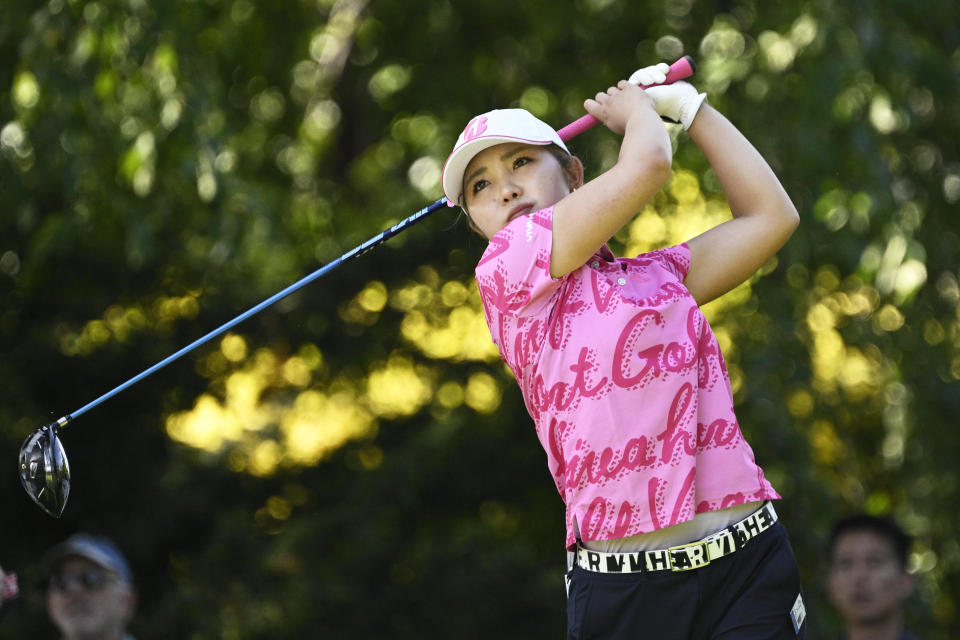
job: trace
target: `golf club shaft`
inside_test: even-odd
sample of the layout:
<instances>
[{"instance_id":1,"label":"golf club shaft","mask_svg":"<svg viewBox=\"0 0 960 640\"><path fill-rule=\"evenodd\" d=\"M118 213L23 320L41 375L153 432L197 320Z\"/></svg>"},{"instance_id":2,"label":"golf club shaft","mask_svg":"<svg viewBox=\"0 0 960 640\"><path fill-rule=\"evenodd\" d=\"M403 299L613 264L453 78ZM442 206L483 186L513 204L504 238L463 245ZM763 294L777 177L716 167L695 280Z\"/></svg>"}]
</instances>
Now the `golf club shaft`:
<instances>
[{"instance_id":1,"label":"golf club shaft","mask_svg":"<svg viewBox=\"0 0 960 640\"><path fill-rule=\"evenodd\" d=\"M282 299L288 296L346 262L361 255L446 205L445 197L422 209L306 276L203 336L77 410L55 421L59 428L63 428L67 423L186 354Z\"/></svg>"},{"instance_id":2,"label":"golf club shaft","mask_svg":"<svg viewBox=\"0 0 960 640\"><path fill-rule=\"evenodd\" d=\"M213 330L75 411L60 418L52 423L58 429L62 429L71 421L169 364L273 304L288 296L346 262L357 257L447 205L447 199L444 197L422 209L287 287ZM588 114L557 131L563 141L569 140L599 123L597 119ZM689 76L695 71L695 64L689 56L685 56L672 64L664 84L668 84Z\"/></svg>"}]
</instances>

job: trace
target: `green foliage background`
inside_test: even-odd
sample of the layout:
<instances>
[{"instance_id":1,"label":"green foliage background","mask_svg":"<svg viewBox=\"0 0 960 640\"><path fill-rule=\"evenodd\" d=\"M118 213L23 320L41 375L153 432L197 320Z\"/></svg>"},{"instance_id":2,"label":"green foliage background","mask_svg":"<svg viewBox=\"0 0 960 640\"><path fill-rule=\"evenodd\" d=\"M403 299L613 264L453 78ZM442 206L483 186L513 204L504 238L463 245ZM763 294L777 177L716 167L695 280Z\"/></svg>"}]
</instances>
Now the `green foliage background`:
<instances>
[{"instance_id":1,"label":"green foliage background","mask_svg":"<svg viewBox=\"0 0 960 640\"><path fill-rule=\"evenodd\" d=\"M837 621L822 598L823 540L833 518L858 510L895 515L918 540L911 564L921 577L908 622L924 638L960 635L960 547L957 536L960 376L960 227L955 219L960 193L960 16L953 2L803 0L694 2L546 1L174 0L167 2L50 0L0 3L0 459L8 462L0 487L0 564L21 574L25 594L0 627L0 638L54 633L45 619L37 561L47 547L79 528L112 535L130 553L142 599L133 629L138 638L564 637L562 509L518 393L495 356L467 347L477 302L467 287L482 245L449 210L441 213L274 307L85 415L63 433L74 471L73 495L62 520L50 520L24 496L14 470L19 445L36 427L83 404L440 196L439 167L469 117L490 108L522 104L558 127L582 115L582 100L643 65L691 53L701 65L695 81L768 157L802 214L801 226L774 263L710 310L733 372L739 418L761 464L785 499L777 508L788 524L805 579L814 637L835 637ZM341 419L328 444L298 458L288 419L310 398ZM701 157L680 134L674 171L692 179L698 203L721 196ZM176 429L204 406L230 411L235 428L198 444ZM573 148L594 172L605 167L618 140L597 129L574 141ZM253 383L252 404L231 406L237 383ZM621 250L639 241L632 227L613 242ZM654 204L661 212L682 201L676 190Z\"/></svg>"}]
</instances>

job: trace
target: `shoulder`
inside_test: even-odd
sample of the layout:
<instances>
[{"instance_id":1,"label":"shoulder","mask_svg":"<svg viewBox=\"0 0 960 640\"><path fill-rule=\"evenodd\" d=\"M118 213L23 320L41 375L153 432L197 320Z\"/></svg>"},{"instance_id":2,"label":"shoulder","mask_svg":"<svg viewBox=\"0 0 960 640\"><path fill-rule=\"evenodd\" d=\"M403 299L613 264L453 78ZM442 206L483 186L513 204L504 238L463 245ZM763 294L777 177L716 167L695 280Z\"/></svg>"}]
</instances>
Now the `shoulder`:
<instances>
[{"instance_id":1,"label":"shoulder","mask_svg":"<svg viewBox=\"0 0 960 640\"><path fill-rule=\"evenodd\" d=\"M641 264L656 265L667 270L676 276L679 280L683 281L690 270L691 260L691 252L686 242L676 245L640 254L634 258L625 260Z\"/></svg>"}]
</instances>

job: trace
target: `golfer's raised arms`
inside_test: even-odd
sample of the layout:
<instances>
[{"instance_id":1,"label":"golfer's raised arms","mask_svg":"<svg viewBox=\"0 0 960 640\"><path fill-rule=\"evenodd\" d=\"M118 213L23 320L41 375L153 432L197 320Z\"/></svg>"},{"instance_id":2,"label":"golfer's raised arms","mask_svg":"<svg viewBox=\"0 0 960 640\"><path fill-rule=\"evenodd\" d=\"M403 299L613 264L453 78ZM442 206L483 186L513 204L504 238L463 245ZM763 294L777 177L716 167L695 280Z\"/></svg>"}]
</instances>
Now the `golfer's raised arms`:
<instances>
[{"instance_id":1,"label":"golfer's raised arms","mask_svg":"<svg viewBox=\"0 0 960 640\"><path fill-rule=\"evenodd\" d=\"M782 247L799 223L797 210L772 170L757 150L724 116L705 103L688 130L691 138L704 154L718 178L727 198L733 218L688 241L691 254L691 266L684 283L699 304L703 304L727 292L747 279Z\"/></svg>"},{"instance_id":2,"label":"golfer's raised arms","mask_svg":"<svg viewBox=\"0 0 960 640\"><path fill-rule=\"evenodd\" d=\"M623 81L585 103L586 110L614 132L623 135L617 164L561 200L554 208L553 242L550 269L552 277L560 277L580 267L647 203L664 185L669 175L672 153L670 139L650 97L638 86Z\"/></svg>"}]
</instances>

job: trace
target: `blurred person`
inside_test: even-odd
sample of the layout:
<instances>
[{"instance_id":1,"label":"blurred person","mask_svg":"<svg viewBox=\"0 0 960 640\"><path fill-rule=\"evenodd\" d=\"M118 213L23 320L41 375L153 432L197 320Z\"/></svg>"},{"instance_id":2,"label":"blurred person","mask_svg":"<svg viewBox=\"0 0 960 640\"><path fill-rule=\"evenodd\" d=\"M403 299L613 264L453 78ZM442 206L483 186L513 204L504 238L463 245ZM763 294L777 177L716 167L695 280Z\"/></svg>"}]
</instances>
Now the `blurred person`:
<instances>
[{"instance_id":1,"label":"blurred person","mask_svg":"<svg viewBox=\"0 0 960 640\"><path fill-rule=\"evenodd\" d=\"M48 615L62 635L63 640L132 640L126 629L135 609L137 597L130 568L123 554L115 544L107 538L78 533L51 549L44 558L43 565L48 578L46 603Z\"/></svg>"},{"instance_id":2,"label":"blurred person","mask_svg":"<svg viewBox=\"0 0 960 640\"><path fill-rule=\"evenodd\" d=\"M41 563L47 579L47 611L51 621L61 632L63 640L134 640L125 630L136 606L136 594L133 584L132 573L124 556L111 540L79 532L48 551ZM0 618L10 609L9 603L19 595L17 575L0 567Z\"/></svg>"},{"instance_id":3,"label":"blurred person","mask_svg":"<svg viewBox=\"0 0 960 640\"><path fill-rule=\"evenodd\" d=\"M904 629L904 604L915 588L915 577L907 569L907 559L912 539L890 518L858 514L837 521L832 528L827 547L828 570L827 575L827 591L830 600L843 619L844 629L840 640L917 640Z\"/></svg>"}]
</instances>

